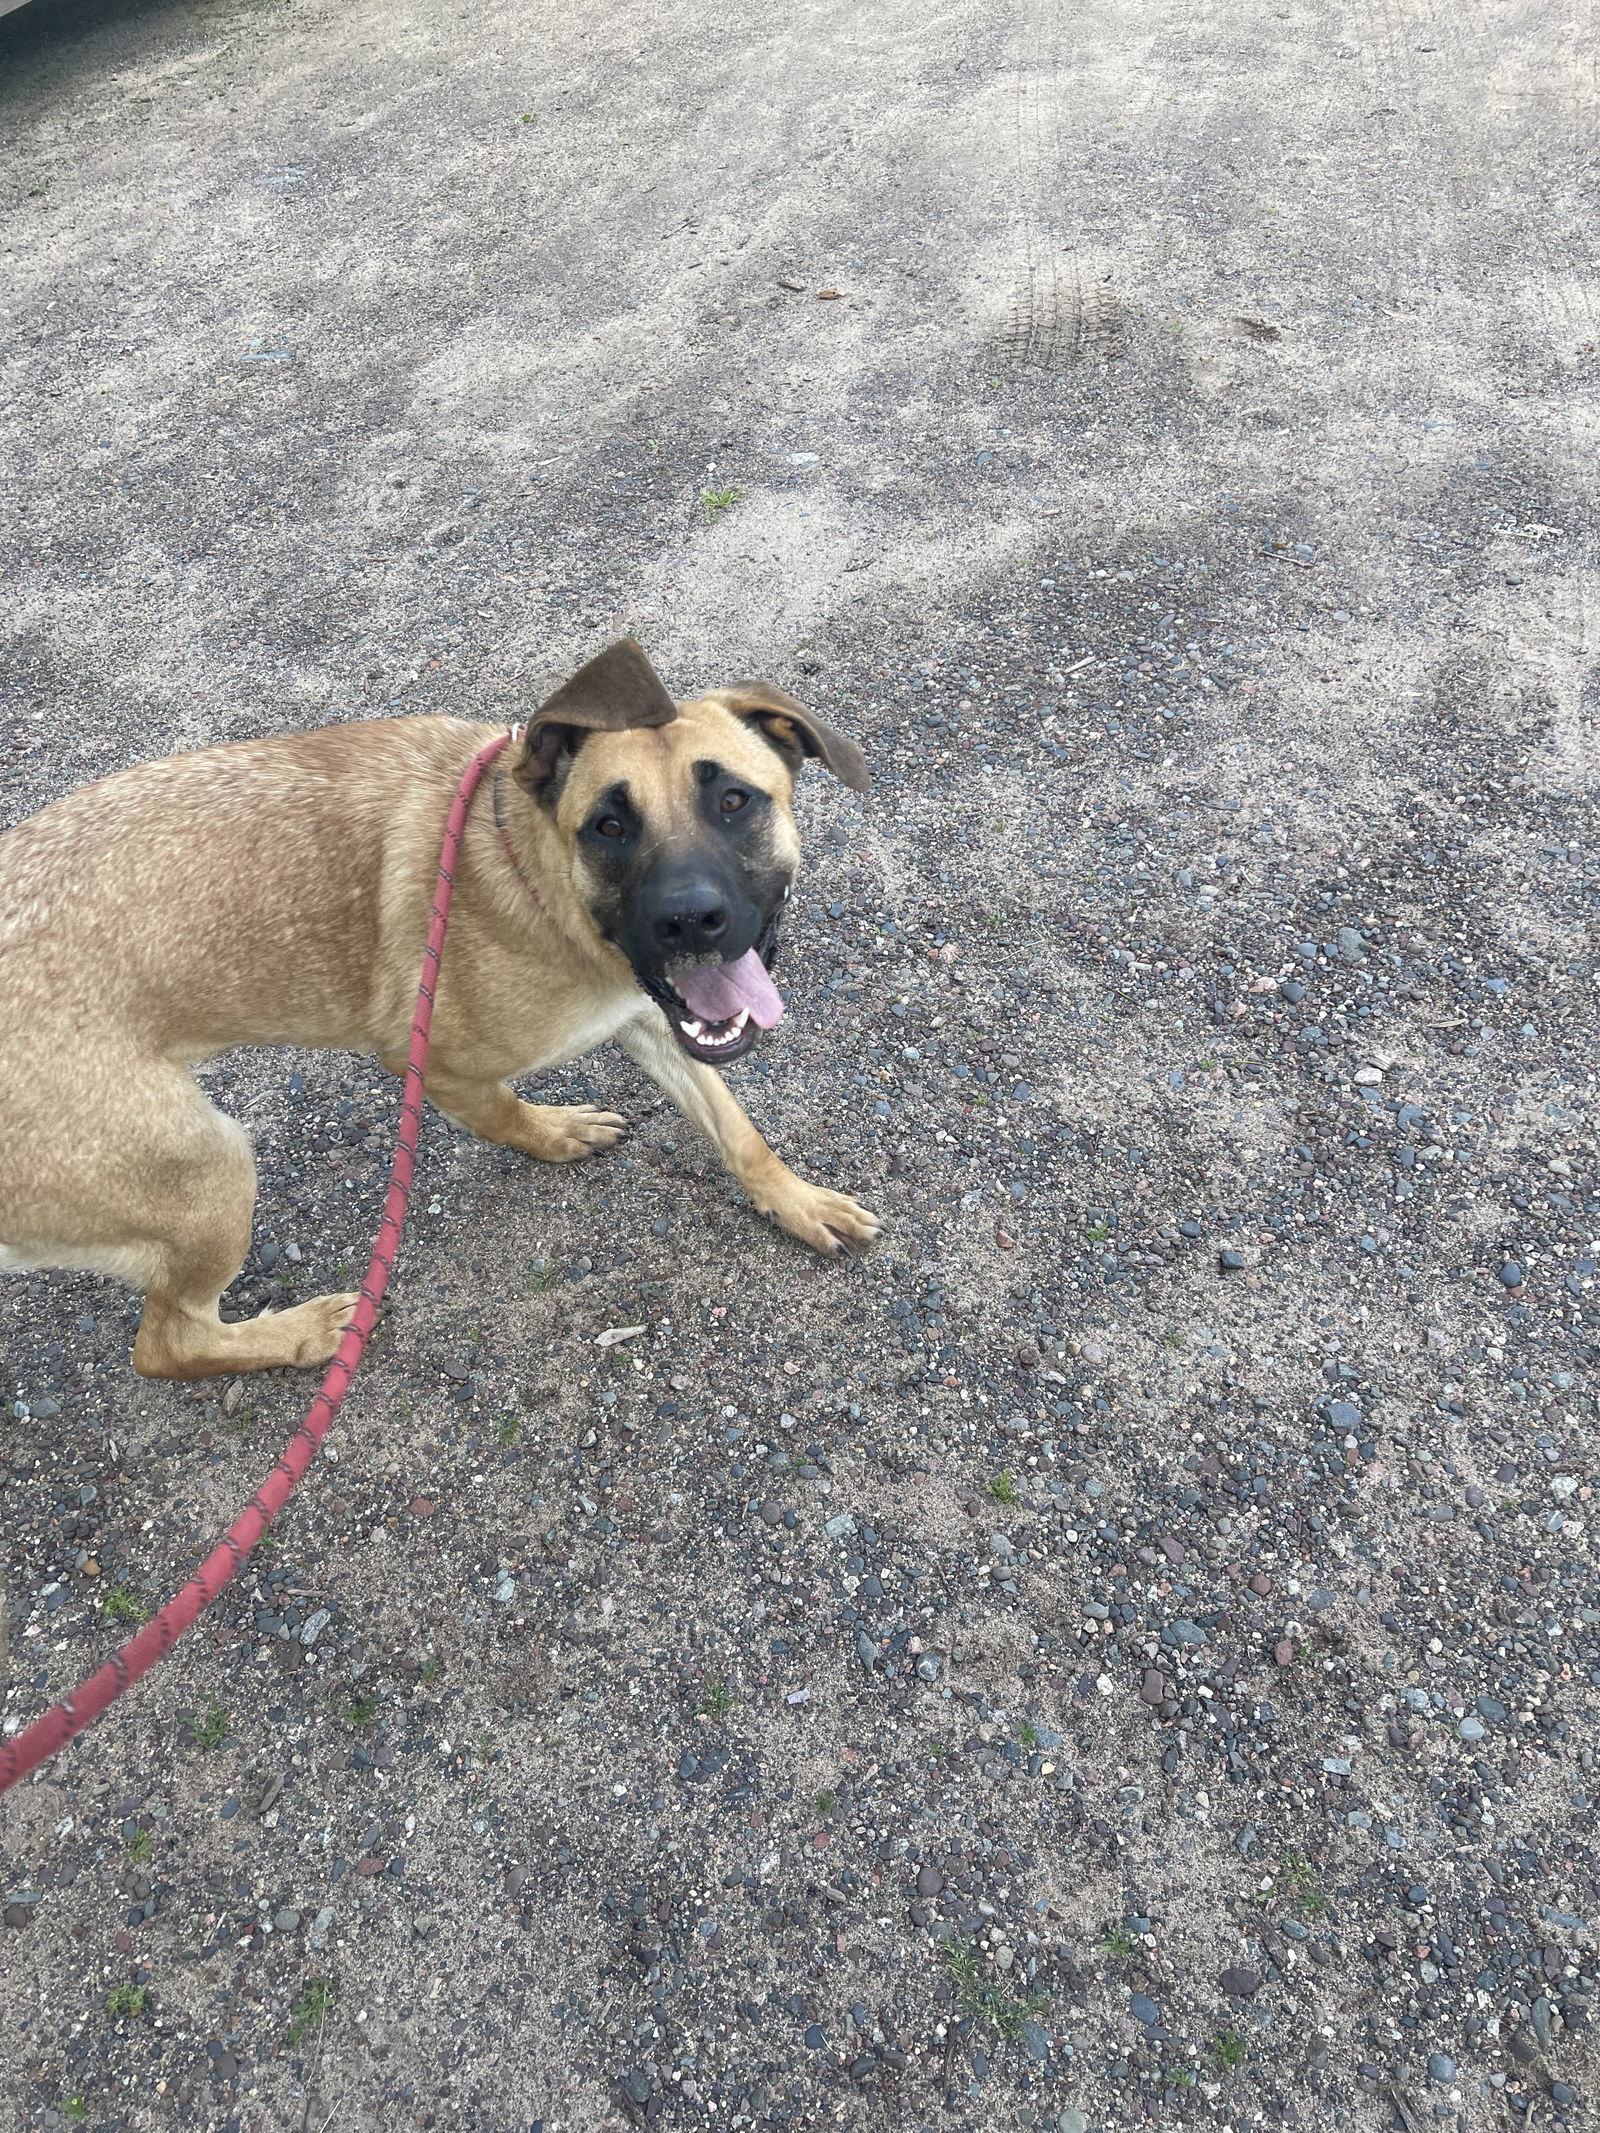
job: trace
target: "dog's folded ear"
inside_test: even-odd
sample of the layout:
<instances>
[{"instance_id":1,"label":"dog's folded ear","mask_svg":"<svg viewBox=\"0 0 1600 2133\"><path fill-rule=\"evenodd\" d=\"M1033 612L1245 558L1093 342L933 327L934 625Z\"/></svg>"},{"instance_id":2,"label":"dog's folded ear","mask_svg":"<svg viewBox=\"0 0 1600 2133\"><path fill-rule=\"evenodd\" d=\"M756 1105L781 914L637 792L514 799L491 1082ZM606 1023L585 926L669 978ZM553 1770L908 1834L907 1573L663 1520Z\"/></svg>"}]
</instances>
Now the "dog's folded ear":
<instances>
[{"instance_id":1,"label":"dog's folded ear","mask_svg":"<svg viewBox=\"0 0 1600 2133\"><path fill-rule=\"evenodd\" d=\"M792 771L798 771L806 757L816 759L847 787L864 792L870 788L870 776L861 748L780 688L762 681L744 681L714 692L715 699L758 731L788 760Z\"/></svg>"},{"instance_id":2,"label":"dog's folded ear","mask_svg":"<svg viewBox=\"0 0 1600 2133\"><path fill-rule=\"evenodd\" d=\"M576 751L585 733L664 725L678 717L677 706L636 639L624 638L591 659L545 701L528 722L523 752L513 774L530 793L543 794L560 760Z\"/></svg>"}]
</instances>

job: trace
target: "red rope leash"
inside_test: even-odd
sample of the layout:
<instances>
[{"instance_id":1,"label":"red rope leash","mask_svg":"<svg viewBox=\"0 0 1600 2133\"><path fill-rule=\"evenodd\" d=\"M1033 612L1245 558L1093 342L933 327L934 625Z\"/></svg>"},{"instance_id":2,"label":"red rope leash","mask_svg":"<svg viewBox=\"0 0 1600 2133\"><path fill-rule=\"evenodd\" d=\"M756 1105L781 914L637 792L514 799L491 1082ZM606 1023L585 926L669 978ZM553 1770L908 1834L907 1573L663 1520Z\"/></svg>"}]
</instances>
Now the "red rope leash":
<instances>
[{"instance_id":1,"label":"red rope leash","mask_svg":"<svg viewBox=\"0 0 1600 2133\"><path fill-rule=\"evenodd\" d=\"M353 1379L388 1284L413 1182L434 998L454 886L454 870L470 801L483 773L512 737L503 734L478 752L461 777L447 821L409 1045L400 1124L380 1228L356 1308L314 1400L279 1462L189 1582L132 1638L76 1690L0 1750L0 1794L21 1780L83 1731L161 1659L229 1584L297 1485L322 1444Z\"/></svg>"}]
</instances>

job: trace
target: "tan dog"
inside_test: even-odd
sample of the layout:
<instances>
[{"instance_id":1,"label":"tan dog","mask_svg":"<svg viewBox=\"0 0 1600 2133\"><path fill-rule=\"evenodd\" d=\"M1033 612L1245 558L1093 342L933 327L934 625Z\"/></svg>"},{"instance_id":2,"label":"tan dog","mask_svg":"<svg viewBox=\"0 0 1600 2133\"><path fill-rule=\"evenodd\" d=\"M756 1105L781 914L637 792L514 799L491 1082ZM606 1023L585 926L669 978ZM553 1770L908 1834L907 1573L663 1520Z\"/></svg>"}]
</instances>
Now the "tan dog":
<instances>
[{"instance_id":1,"label":"tan dog","mask_svg":"<svg viewBox=\"0 0 1600 2133\"><path fill-rule=\"evenodd\" d=\"M208 1103L188 1067L233 1045L288 1044L369 1051L402 1073L444 823L460 773L494 728L421 716L218 747L125 771L60 800L0 838L0 1268L85 1267L126 1278L146 1299L132 1360L142 1374L183 1379L328 1360L356 1298L333 1294L245 1322L223 1323L217 1305L248 1251L256 1178L247 1134ZM869 1242L880 1223L850 1197L801 1181L766 1147L709 1062L738 1058L783 1011L764 965L800 854L791 806L793 780L807 755L859 790L868 782L859 750L778 689L751 682L677 706L631 639L592 660L533 717L522 746L480 785L466 824L433 1027L428 1096L473 1133L547 1161L573 1161L613 1144L626 1122L607 1111L523 1103L507 1079L580 1056L613 1036L713 1143L756 1207L820 1253Z\"/></svg>"}]
</instances>

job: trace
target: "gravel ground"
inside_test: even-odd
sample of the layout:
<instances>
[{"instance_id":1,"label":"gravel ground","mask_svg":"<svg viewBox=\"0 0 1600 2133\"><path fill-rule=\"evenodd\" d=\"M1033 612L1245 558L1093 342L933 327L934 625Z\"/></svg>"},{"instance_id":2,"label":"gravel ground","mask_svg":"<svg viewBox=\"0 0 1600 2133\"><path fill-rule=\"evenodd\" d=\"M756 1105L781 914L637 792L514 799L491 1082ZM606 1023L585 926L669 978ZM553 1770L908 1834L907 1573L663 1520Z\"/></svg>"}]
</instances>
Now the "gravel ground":
<instances>
[{"instance_id":1,"label":"gravel ground","mask_svg":"<svg viewBox=\"0 0 1600 2133\"><path fill-rule=\"evenodd\" d=\"M759 1225L688 1130L613 1052L544 1082L631 1116L630 1141L580 1172L539 1172L432 1119L393 1308L325 1457L231 1593L145 1686L1 1809L0 2054L8 2125L116 2129L890 2127L1578 2128L1594 2086L1597 1244L1593 565L1592 30L1494 0L1333 8L816 5L767 18L713 6L33 4L3 22L6 821L91 775L190 744L394 710L509 717L623 627L682 689L764 672L862 737L879 781L862 801L817 778L802 805L810 865L784 949L790 1017L734 1082L780 1150L893 1219L870 1262L823 1268ZM132 1298L64 1274L4 1287L3 1565L13 1613L3 1724L25 1724L177 1584L277 1454L306 1390L284 1376L174 1389L131 1376ZM397 1091L358 1058L241 1053L204 1078L258 1139L262 1194L238 1312L344 1281L375 1228Z\"/></svg>"}]
</instances>

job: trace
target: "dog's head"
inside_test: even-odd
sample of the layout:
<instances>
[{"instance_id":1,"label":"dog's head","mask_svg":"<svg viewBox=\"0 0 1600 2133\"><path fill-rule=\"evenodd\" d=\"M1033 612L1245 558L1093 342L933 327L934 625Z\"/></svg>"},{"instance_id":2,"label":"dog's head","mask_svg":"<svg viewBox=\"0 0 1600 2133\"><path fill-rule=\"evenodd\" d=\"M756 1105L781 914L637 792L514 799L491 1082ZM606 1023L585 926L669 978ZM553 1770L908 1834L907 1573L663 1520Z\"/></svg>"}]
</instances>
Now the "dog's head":
<instances>
[{"instance_id":1,"label":"dog's head","mask_svg":"<svg viewBox=\"0 0 1600 2133\"><path fill-rule=\"evenodd\" d=\"M636 642L628 638L592 660L546 702L530 721L514 777L549 816L568 856L579 899L601 935L625 956L639 984L662 1006L681 1048L697 1059L723 1065L742 1056L783 1011L769 974L780 914L798 866L799 844L792 809L793 781L809 756L858 791L869 783L860 749L781 690L762 682L743 682L676 704Z\"/></svg>"}]
</instances>

